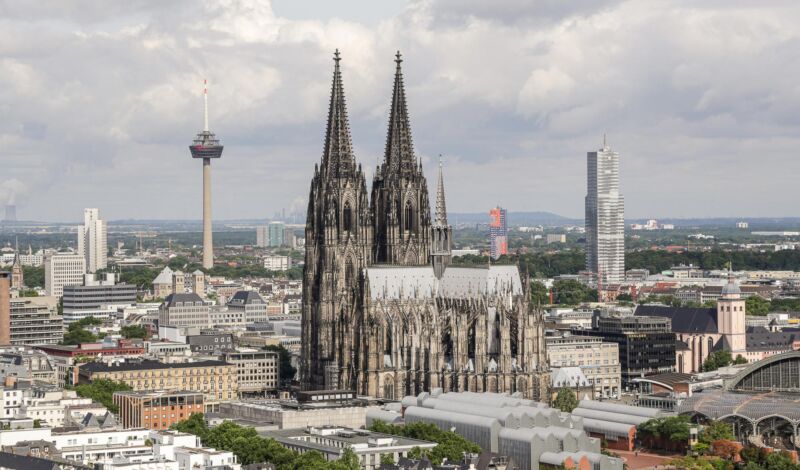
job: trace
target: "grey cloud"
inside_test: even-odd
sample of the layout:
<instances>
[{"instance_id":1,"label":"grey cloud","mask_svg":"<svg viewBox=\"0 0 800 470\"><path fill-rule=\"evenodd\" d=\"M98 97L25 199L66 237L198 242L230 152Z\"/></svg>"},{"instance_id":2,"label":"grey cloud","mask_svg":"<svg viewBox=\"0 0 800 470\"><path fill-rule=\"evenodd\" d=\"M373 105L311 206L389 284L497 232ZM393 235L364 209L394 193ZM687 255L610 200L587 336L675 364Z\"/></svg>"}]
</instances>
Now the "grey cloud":
<instances>
[{"instance_id":1,"label":"grey cloud","mask_svg":"<svg viewBox=\"0 0 800 470\"><path fill-rule=\"evenodd\" d=\"M123 2L0 2L0 153L4 157L5 175L38 190L25 193L23 218L78 220L82 207L100 206L108 218L199 217L200 168L189 157L186 146L201 126L200 80L210 79L211 126L225 144L225 156L213 165L216 218L262 217L305 198L313 166L320 158L335 47L342 49L344 79L358 161L370 170L383 153L396 49L401 49L415 145L432 177L436 153L445 154L450 210L478 212L497 202L516 210L549 210L579 217L584 194L585 152L598 146L605 131L622 156L623 190L630 216L792 214L789 175L796 174L800 99L795 80L799 73L800 9L794 2L743 3L696 2L414 1L401 13L367 25L352 21L344 8L339 18L289 20L274 12L269 2L256 0L154 1ZM744 193L720 193L744 176L770 205L767 209ZM671 187L670 197L652 191L653 187Z\"/></svg>"}]
</instances>

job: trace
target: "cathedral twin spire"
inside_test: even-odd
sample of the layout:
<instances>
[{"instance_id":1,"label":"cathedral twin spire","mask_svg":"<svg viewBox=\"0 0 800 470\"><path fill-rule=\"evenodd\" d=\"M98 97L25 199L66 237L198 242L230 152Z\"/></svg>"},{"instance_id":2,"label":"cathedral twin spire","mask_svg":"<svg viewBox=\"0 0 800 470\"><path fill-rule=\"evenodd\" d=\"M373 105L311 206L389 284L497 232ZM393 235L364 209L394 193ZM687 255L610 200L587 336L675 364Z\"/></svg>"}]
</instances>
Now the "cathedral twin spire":
<instances>
[{"instance_id":1,"label":"cathedral twin spire","mask_svg":"<svg viewBox=\"0 0 800 470\"><path fill-rule=\"evenodd\" d=\"M389 123L385 153L385 173L390 174L408 176L414 172L417 162L414 154L408 112L403 83L403 77L401 68L402 58L399 50L395 56L396 67Z\"/></svg>"},{"instance_id":2,"label":"cathedral twin spire","mask_svg":"<svg viewBox=\"0 0 800 470\"><path fill-rule=\"evenodd\" d=\"M334 53L335 63L328 118L325 140L325 145L322 162L322 174L331 177L343 177L352 173L355 168L355 161L347 114L344 91L339 63L341 59L338 49Z\"/></svg>"}]
</instances>

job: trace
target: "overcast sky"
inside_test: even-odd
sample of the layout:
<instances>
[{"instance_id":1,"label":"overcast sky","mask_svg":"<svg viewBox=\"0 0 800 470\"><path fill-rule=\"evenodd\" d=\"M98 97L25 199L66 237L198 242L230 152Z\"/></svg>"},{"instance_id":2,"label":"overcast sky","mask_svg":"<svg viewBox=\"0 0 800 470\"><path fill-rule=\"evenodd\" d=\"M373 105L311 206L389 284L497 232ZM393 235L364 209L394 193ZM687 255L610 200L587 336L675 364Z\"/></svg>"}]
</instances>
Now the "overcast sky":
<instances>
[{"instance_id":1,"label":"overcast sky","mask_svg":"<svg viewBox=\"0 0 800 470\"><path fill-rule=\"evenodd\" d=\"M797 216L800 134L800 1L517 0L350 0L218 0L32 1L0 0L0 203L13 197L21 219L79 221L84 207L99 207L104 218L201 218L201 163L191 160L187 146L202 124L202 79L210 80L210 124L225 146L223 158L213 163L214 219L265 218L282 208L304 208L314 164L320 161L335 47L339 48L356 156L370 174L383 153L396 49L401 49L415 149L433 186L437 154L443 154L450 212L481 212L498 203L512 211L539 210L582 218L586 171L586 152L600 147L604 133L621 158L621 185L628 217Z\"/></svg>"}]
</instances>

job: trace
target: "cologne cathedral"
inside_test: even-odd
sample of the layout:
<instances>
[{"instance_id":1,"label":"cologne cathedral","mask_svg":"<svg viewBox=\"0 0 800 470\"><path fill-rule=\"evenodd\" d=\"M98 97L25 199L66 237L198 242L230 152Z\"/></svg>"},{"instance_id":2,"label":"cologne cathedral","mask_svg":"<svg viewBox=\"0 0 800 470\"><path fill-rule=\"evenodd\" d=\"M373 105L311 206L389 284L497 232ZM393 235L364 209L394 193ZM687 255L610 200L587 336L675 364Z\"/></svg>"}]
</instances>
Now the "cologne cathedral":
<instances>
[{"instance_id":1,"label":"cologne cathedral","mask_svg":"<svg viewBox=\"0 0 800 470\"><path fill-rule=\"evenodd\" d=\"M439 166L434 218L431 214L427 181L413 147L399 52L396 57L396 67L384 159L375 170L370 192L360 164L356 160L350 133L338 50L334 57L334 72L322 161L315 168L310 190L305 235L305 264L303 286L301 383L304 389L344 389L379 398L394 399L439 387L446 391L505 392L547 401L549 381L541 311L530 306L529 280L523 280L516 266L497 265L470 267L451 266L452 227L448 225L441 162Z\"/></svg>"}]
</instances>

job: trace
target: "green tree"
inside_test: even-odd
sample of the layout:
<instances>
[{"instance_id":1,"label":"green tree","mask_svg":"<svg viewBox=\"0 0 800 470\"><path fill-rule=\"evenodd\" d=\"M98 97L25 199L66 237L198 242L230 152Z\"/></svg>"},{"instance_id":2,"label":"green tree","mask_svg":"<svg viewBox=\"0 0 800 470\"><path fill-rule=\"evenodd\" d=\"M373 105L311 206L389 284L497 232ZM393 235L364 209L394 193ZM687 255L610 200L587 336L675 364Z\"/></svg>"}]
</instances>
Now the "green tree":
<instances>
[{"instance_id":1,"label":"green tree","mask_svg":"<svg viewBox=\"0 0 800 470\"><path fill-rule=\"evenodd\" d=\"M753 295L745 299L746 308L746 312L748 315L761 316L765 316L770 312L771 308L771 302L757 295Z\"/></svg>"},{"instance_id":2,"label":"green tree","mask_svg":"<svg viewBox=\"0 0 800 470\"><path fill-rule=\"evenodd\" d=\"M118 413L118 408L113 402L113 393L120 391L129 391L133 389L124 382L118 382L105 379L98 379L86 384L81 384L75 387L75 391L79 396L92 399L102 404L113 413Z\"/></svg>"},{"instance_id":3,"label":"green tree","mask_svg":"<svg viewBox=\"0 0 800 470\"><path fill-rule=\"evenodd\" d=\"M30 288L38 287L40 288L44 288L44 266L22 266L24 281L25 285Z\"/></svg>"},{"instance_id":4,"label":"green tree","mask_svg":"<svg viewBox=\"0 0 800 470\"><path fill-rule=\"evenodd\" d=\"M531 301L533 305L547 305L550 303L549 294L548 290L544 284L540 282L532 282L530 286L531 288Z\"/></svg>"},{"instance_id":5,"label":"green tree","mask_svg":"<svg viewBox=\"0 0 800 470\"><path fill-rule=\"evenodd\" d=\"M561 388L558 393L553 403L553 407L557 408L563 412L571 412L577 407L579 403L575 394L571 389L567 388Z\"/></svg>"},{"instance_id":6,"label":"green tree","mask_svg":"<svg viewBox=\"0 0 800 470\"><path fill-rule=\"evenodd\" d=\"M66 345L78 345L84 343L89 343L97 341L98 338L92 333L84 329L85 326L96 325L102 324L102 321L94 317L90 316L70 324L62 340L61 344Z\"/></svg>"},{"instance_id":7,"label":"green tree","mask_svg":"<svg viewBox=\"0 0 800 470\"><path fill-rule=\"evenodd\" d=\"M688 440L689 436L690 420L685 416L672 416L668 417L653 418L637 426L637 431L644 435L649 435L658 438L665 438L674 441L679 441L684 442Z\"/></svg>"},{"instance_id":8,"label":"green tree","mask_svg":"<svg viewBox=\"0 0 800 470\"><path fill-rule=\"evenodd\" d=\"M33 424L33 428L41 428L41 420L39 419L34 419Z\"/></svg>"},{"instance_id":9,"label":"green tree","mask_svg":"<svg viewBox=\"0 0 800 470\"><path fill-rule=\"evenodd\" d=\"M708 355L708 356L702 365L702 371L707 372L714 371L722 367L730 366L733 361L730 351L724 350L719 350L721 351L716 351Z\"/></svg>"},{"instance_id":10,"label":"green tree","mask_svg":"<svg viewBox=\"0 0 800 470\"><path fill-rule=\"evenodd\" d=\"M279 376L282 381L290 381L295 377L297 370L291 363L291 354L283 345L269 345L264 347L265 350L273 351L279 354L280 365Z\"/></svg>"},{"instance_id":11,"label":"green tree","mask_svg":"<svg viewBox=\"0 0 800 470\"><path fill-rule=\"evenodd\" d=\"M394 455L386 453L381 455L380 462L381 465L394 465L395 463Z\"/></svg>"},{"instance_id":12,"label":"green tree","mask_svg":"<svg viewBox=\"0 0 800 470\"><path fill-rule=\"evenodd\" d=\"M130 339L134 338L143 339L147 339L147 331L144 326L138 325L126 325L121 328L120 333L124 338Z\"/></svg>"},{"instance_id":13,"label":"green tree","mask_svg":"<svg viewBox=\"0 0 800 470\"><path fill-rule=\"evenodd\" d=\"M38 297L38 293L36 290L32 289L22 289L19 293L20 298L21 297Z\"/></svg>"},{"instance_id":14,"label":"green tree","mask_svg":"<svg viewBox=\"0 0 800 470\"><path fill-rule=\"evenodd\" d=\"M556 304L567 305L576 305L585 302L597 301L597 291L589 288L577 281L571 280L563 280L555 281L553 287L554 300Z\"/></svg>"},{"instance_id":15,"label":"green tree","mask_svg":"<svg viewBox=\"0 0 800 470\"><path fill-rule=\"evenodd\" d=\"M618 301L625 301L629 302L633 300L631 295L626 293L621 293L623 294L619 294L616 299Z\"/></svg>"},{"instance_id":16,"label":"green tree","mask_svg":"<svg viewBox=\"0 0 800 470\"><path fill-rule=\"evenodd\" d=\"M737 354L736 358L733 360L732 364L734 365L738 365L747 364L748 362L749 361L740 354Z\"/></svg>"},{"instance_id":17,"label":"green tree","mask_svg":"<svg viewBox=\"0 0 800 470\"><path fill-rule=\"evenodd\" d=\"M725 440L734 440L735 438L731 424L721 421L713 421L704 427L703 428L698 437L698 442L703 443L710 446L714 441Z\"/></svg>"}]
</instances>

